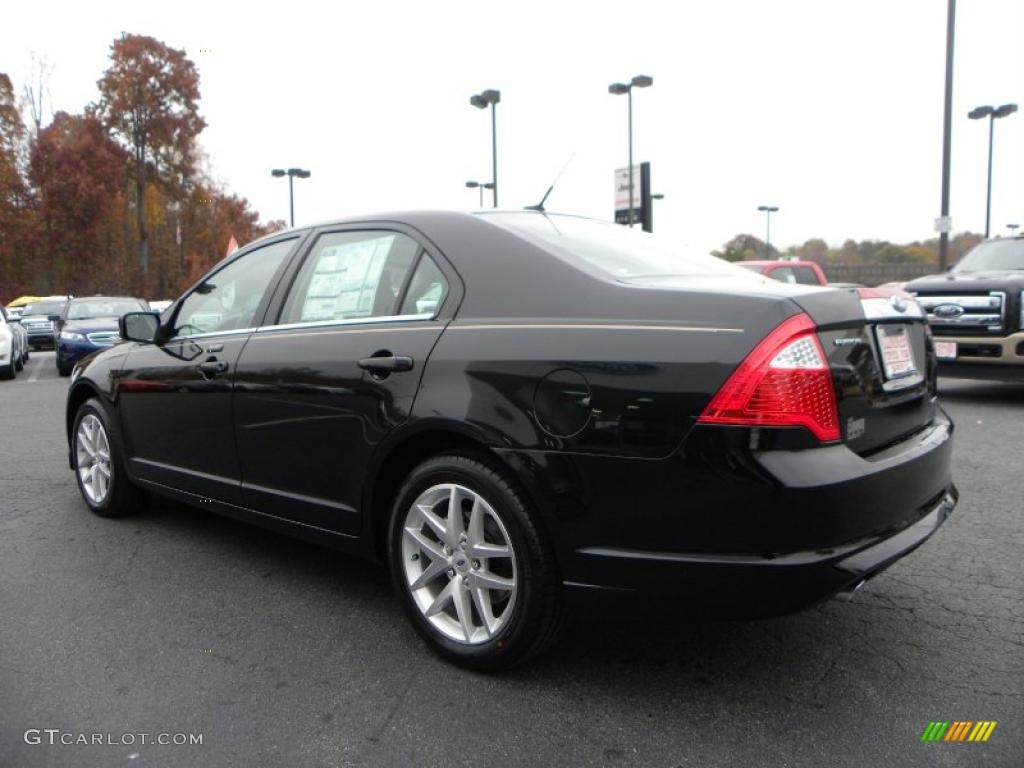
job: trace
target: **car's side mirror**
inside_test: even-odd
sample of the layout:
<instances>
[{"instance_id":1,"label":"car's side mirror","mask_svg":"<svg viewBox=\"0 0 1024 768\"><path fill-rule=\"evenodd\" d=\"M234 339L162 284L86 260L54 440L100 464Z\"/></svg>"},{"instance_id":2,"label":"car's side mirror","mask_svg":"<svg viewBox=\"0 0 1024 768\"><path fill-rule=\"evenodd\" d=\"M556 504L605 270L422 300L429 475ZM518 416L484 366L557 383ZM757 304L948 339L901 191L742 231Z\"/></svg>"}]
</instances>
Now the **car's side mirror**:
<instances>
[{"instance_id":1,"label":"car's side mirror","mask_svg":"<svg viewBox=\"0 0 1024 768\"><path fill-rule=\"evenodd\" d=\"M123 315L118 319L119 332L122 339L145 343L155 343L160 325L160 317L158 313L152 312L131 312Z\"/></svg>"}]
</instances>

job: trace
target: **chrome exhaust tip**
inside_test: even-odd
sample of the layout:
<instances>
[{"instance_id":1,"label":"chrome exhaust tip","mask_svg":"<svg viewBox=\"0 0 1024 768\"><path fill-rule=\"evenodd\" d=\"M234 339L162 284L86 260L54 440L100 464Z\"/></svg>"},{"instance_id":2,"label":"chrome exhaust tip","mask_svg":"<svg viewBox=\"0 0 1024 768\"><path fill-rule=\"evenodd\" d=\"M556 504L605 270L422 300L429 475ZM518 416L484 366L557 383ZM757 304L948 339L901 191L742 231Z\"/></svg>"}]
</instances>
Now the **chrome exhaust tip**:
<instances>
[{"instance_id":1,"label":"chrome exhaust tip","mask_svg":"<svg viewBox=\"0 0 1024 768\"><path fill-rule=\"evenodd\" d=\"M867 579L862 579L850 587L845 588L835 595L835 599L845 602L851 602L856 594L863 588L866 583Z\"/></svg>"}]
</instances>

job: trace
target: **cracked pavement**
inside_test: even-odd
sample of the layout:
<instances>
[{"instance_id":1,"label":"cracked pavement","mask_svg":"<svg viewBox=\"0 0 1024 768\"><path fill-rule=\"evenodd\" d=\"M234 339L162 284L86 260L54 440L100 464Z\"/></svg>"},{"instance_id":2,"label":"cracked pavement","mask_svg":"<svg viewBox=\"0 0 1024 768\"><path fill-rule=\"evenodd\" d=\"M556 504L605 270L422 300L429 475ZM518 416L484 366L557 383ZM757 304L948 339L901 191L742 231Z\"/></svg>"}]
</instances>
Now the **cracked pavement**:
<instances>
[{"instance_id":1,"label":"cracked pavement","mask_svg":"<svg viewBox=\"0 0 1024 768\"><path fill-rule=\"evenodd\" d=\"M25 372L0 390L0 767L52 766L519 766L1007 766L1024 766L1024 521L1021 488L1024 386L942 380L942 401L957 423L955 474L962 500L950 521L924 546L872 581L849 603L833 601L798 615L761 622L684 625L576 624L555 651L511 675L482 676L447 666L427 651L404 619L382 568L163 500L142 516L111 522L88 514L67 467L62 419L66 381L57 378L51 353L35 353ZM74 733L203 733L202 746L26 745L22 734L29 728L55 728ZM999 721L988 743L920 743L929 720L984 720Z\"/></svg>"}]
</instances>

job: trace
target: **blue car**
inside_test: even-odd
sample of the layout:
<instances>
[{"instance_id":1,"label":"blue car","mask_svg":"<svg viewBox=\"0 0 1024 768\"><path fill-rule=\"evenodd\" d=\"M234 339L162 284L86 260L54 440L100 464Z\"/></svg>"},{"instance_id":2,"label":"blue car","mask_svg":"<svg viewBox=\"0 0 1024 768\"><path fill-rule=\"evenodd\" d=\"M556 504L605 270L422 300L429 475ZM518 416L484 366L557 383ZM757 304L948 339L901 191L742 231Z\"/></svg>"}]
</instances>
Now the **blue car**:
<instances>
[{"instance_id":1,"label":"blue car","mask_svg":"<svg viewBox=\"0 0 1024 768\"><path fill-rule=\"evenodd\" d=\"M60 376L68 376L76 362L95 351L111 346L120 340L118 329L118 320L124 313L150 310L148 304L143 300L131 297L92 296L73 299L68 302L57 324L56 341L56 366Z\"/></svg>"}]
</instances>

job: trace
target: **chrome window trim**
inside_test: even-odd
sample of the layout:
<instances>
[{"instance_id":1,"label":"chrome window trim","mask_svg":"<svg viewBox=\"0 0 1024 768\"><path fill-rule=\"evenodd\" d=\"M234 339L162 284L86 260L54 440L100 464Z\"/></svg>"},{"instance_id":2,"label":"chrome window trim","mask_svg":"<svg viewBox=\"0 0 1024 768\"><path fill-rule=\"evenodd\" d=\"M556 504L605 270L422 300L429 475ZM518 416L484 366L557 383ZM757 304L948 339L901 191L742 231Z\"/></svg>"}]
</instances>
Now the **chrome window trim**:
<instances>
[{"instance_id":1,"label":"chrome window trim","mask_svg":"<svg viewBox=\"0 0 1024 768\"><path fill-rule=\"evenodd\" d=\"M176 341L190 340L212 338L226 336L232 336L250 334L259 329L253 327L221 331L216 331L200 334L175 336L169 339L165 343Z\"/></svg>"},{"instance_id":2,"label":"chrome window trim","mask_svg":"<svg viewBox=\"0 0 1024 768\"><path fill-rule=\"evenodd\" d=\"M625 324L601 323L526 323L507 322L503 323L452 323L447 330L605 330L628 331L660 331L714 333L745 333L744 329L697 326Z\"/></svg>"},{"instance_id":3,"label":"chrome window trim","mask_svg":"<svg viewBox=\"0 0 1024 768\"><path fill-rule=\"evenodd\" d=\"M346 327L356 325L370 325L380 323L386 323L390 324L404 322L429 321L435 319L436 315L428 312L416 315L380 316L374 316L336 320L310 321L262 326L256 329L256 333L265 333L265 332L338 327Z\"/></svg>"}]
</instances>

